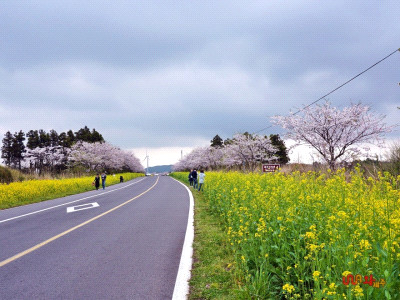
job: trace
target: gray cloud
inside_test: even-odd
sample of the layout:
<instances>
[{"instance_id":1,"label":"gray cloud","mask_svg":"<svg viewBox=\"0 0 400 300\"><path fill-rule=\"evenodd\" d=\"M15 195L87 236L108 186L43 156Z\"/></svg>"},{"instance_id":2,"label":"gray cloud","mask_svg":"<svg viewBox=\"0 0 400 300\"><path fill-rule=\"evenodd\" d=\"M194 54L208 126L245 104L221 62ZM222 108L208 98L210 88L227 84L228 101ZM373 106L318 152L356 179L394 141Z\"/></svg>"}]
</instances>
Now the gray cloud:
<instances>
[{"instance_id":1,"label":"gray cloud","mask_svg":"<svg viewBox=\"0 0 400 300\"><path fill-rule=\"evenodd\" d=\"M384 1L377 4L371 1L337 1L325 4L296 1L284 5L277 1L256 1L245 4L241 1L205 1L198 3L183 1L116 1L112 2L70 1L63 3L43 1L1 1L0 9L0 132L43 128L61 131L80 128L87 125L102 132L107 140L123 148L188 146L197 145L199 140L209 140L217 133L225 138L242 131L254 132L270 125L269 117L276 114L285 114L310 103L347 80L400 46L398 38L400 9L397 1ZM399 101L399 53L329 97L333 104L342 107L358 101L371 105L376 112L388 115L387 122L397 122ZM278 128L274 127L262 133L283 132ZM397 132L391 137L399 137Z\"/></svg>"}]
</instances>

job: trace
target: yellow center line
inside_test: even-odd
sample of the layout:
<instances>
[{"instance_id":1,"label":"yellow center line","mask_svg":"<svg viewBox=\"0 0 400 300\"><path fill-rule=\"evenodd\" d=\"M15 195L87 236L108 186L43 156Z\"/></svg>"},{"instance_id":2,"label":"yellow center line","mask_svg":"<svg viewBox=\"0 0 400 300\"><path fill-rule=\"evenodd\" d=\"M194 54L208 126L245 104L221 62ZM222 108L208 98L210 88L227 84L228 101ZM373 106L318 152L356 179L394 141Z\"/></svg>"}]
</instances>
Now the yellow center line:
<instances>
[{"instance_id":1,"label":"yellow center line","mask_svg":"<svg viewBox=\"0 0 400 300\"><path fill-rule=\"evenodd\" d=\"M63 232L44 241L32 247L13 256L7 259L0 262L0 267L2 267L7 264L24 256L40 248L61 237L66 235L71 232L92 222L127 204L145 194L155 187L158 182L159 178L160 177L158 177L155 183L148 189L142 193L113 208L103 213L84 222Z\"/></svg>"}]
</instances>

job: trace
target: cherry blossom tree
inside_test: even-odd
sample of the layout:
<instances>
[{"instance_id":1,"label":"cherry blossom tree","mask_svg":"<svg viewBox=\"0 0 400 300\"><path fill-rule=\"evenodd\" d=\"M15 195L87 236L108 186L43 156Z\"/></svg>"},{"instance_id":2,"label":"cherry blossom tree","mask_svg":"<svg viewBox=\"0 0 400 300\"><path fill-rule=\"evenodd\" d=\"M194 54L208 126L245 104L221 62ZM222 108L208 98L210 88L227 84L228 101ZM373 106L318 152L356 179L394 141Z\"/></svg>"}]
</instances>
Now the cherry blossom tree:
<instances>
[{"instance_id":1,"label":"cherry blossom tree","mask_svg":"<svg viewBox=\"0 0 400 300\"><path fill-rule=\"evenodd\" d=\"M225 148L225 153L224 164L228 166L232 166L236 165L238 166L242 165L243 169L248 169L253 173L258 165L259 166L261 162L262 163L268 162L272 160L276 160L278 158L274 155L278 150L276 147L272 145L270 139L265 136L246 134L236 134L233 138L232 142L228 144Z\"/></svg>"},{"instance_id":2,"label":"cherry blossom tree","mask_svg":"<svg viewBox=\"0 0 400 300\"><path fill-rule=\"evenodd\" d=\"M90 143L81 141L73 145L68 159L71 166L83 166L88 171L98 171L100 172L106 170L109 172L123 171L140 172L145 172L138 158L131 152L122 150L106 142L102 142Z\"/></svg>"},{"instance_id":3,"label":"cherry blossom tree","mask_svg":"<svg viewBox=\"0 0 400 300\"><path fill-rule=\"evenodd\" d=\"M32 169L36 172L40 174L44 171L55 172L65 167L70 149L59 146L48 146L44 147L37 147L33 149L28 149L24 155L24 159L23 163L24 167Z\"/></svg>"},{"instance_id":4,"label":"cherry blossom tree","mask_svg":"<svg viewBox=\"0 0 400 300\"><path fill-rule=\"evenodd\" d=\"M298 144L306 144L315 149L333 171L339 161L346 161L349 157L360 154L362 149L362 144L369 143L377 143L382 142L383 135L391 131L394 126L388 126L383 122L384 116L379 116L371 113L369 107L360 103L352 105L341 110L334 107L327 101L325 104L305 108L302 115L276 116L272 117L272 122L281 126L287 130L286 137L295 140Z\"/></svg>"},{"instance_id":5,"label":"cherry blossom tree","mask_svg":"<svg viewBox=\"0 0 400 300\"><path fill-rule=\"evenodd\" d=\"M180 171L197 168L218 169L224 167L229 168L238 167L252 171L261 163L277 159L275 155L277 148L271 144L269 137L246 134L237 134L223 147L211 147L213 146L196 148L180 160L173 168L176 171Z\"/></svg>"}]
</instances>

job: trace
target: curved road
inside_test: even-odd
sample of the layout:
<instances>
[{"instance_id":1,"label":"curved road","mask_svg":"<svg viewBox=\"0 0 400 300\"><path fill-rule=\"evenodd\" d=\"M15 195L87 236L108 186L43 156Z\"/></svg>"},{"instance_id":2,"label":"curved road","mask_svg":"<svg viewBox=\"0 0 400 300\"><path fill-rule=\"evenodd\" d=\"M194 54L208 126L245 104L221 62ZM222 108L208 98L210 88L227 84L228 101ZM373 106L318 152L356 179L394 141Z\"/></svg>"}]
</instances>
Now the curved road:
<instances>
[{"instance_id":1,"label":"curved road","mask_svg":"<svg viewBox=\"0 0 400 300\"><path fill-rule=\"evenodd\" d=\"M189 208L189 196L184 186L171 178L162 176L141 178L109 187L103 190L89 192L16 208L0 211L0 299L171 299L173 292L181 255L187 225Z\"/></svg>"}]
</instances>

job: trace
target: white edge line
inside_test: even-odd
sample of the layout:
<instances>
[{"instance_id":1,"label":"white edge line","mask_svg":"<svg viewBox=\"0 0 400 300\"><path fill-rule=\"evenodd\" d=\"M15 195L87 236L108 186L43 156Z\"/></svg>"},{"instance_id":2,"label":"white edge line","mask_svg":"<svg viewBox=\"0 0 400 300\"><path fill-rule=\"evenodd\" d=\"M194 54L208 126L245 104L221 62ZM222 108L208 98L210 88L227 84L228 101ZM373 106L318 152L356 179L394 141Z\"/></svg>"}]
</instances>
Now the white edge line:
<instances>
[{"instance_id":1,"label":"white edge line","mask_svg":"<svg viewBox=\"0 0 400 300\"><path fill-rule=\"evenodd\" d=\"M191 277L192 260L193 250L192 246L194 238L194 201L192 193L188 187L179 181L174 178L172 178L184 186L188 192L190 201L188 219L186 232L178 271L174 289L172 299L175 300L187 299L187 295L189 294L189 281Z\"/></svg>"},{"instance_id":2,"label":"white edge line","mask_svg":"<svg viewBox=\"0 0 400 300\"><path fill-rule=\"evenodd\" d=\"M93 195L79 199L69 202L54 206L40 210L25 214L13 217L8 219L2 220L0 222L1 223L9 221L20 218L38 213L52 209L63 206L71 204L77 202L87 199L95 197L109 193L125 188L129 186L140 182L146 178L144 178L142 179L134 182L127 185L126 186L111 190L111 191L104 192L99 194Z\"/></svg>"}]
</instances>

